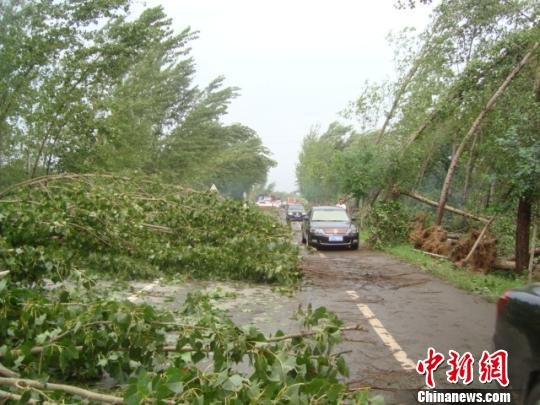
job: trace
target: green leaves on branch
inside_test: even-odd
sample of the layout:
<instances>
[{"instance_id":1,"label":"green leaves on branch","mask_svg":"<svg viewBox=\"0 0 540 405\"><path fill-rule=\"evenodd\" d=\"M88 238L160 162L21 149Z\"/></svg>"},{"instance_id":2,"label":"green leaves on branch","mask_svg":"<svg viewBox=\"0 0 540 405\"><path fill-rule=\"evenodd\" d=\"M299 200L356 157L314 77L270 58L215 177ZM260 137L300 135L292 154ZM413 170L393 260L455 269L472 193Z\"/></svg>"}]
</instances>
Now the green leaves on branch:
<instances>
[{"instance_id":1,"label":"green leaves on branch","mask_svg":"<svg viewBox=\"0 0 540 405\"><path fill-rule=\"evenodd\" d=\"M68 293L62 288L46 291L18 286L5 279L0 296L1 309L0 324L0 361L6 367L20 374L21 378L45 380L49 382L64 381L91 384L101 379L105 387L128 382L115 389L115 395L122 395L127 403L136 404L146 401L168 401L176 403L225 403L229 402L250 403L276 402L311 403L315 402L336 403L353 399L339 379L348 375L347 366L341 354L333 354L333 349L341 340L341 322L324 308L308 308L298 313L299 322L307 329L297 334L285 335L280 331L268 338L252 325L238 327L222 311L217 309L207 295L191 294L178 312L172 313L157 310L148 305L138 305L104 299L99 296L87 297ZM72 401L78 398L61 391L46 393L48 400ZM39 400L44 391L34 391L25 395ZM14 393L23 394L24 387L10 388Z\"/></svg>"},{"instance_id":2,"label":"green leaves on branch","mask_svg":"<svg viewBox=\"0 0 540 405\"><path fill-rule=\"evenodd\" d=\"M380 249L384 246L389 246L407 241L408 236L409 226L408 216L398 200L390 200L388 201L378 202L372 206L368 219L368 242L372 247Z\"/></svg>"},{"instance_id":3,"label":"green leaves on branch","mask_svg":"<svg viewBox=\"0 0 540 405\"><path fill-rule=\"evenodd\" d=\"M191 191L145 178L132 179L102 175L67 175L44 178L8 191L0 199L0 266L12 271L14 279L31 281L46 277L54 280L63 279L74 269L90 270L114 277L131 279L183 274L205 279L228 279L291 284L298 279L298 247L291 242L290 230L253 206L244 206L241 201L220 198L214 194Z\"/></svg>"}]
</instances>

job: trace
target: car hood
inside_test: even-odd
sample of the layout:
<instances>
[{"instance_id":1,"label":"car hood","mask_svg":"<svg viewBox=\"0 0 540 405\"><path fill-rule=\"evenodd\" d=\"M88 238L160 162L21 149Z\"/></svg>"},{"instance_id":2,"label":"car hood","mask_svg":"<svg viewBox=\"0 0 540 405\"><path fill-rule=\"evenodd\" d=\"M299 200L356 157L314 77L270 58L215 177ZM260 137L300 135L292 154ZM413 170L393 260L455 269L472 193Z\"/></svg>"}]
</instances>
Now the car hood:
<instances>
[{"instance_id":1,"label":"car hood","mask_svg":"<svg viewBox=\"0 0 540 405\"><path fill-rule=\"evenodd\" d=\"M312 228L320 228L324 229L333 228L339 229L340 228L344 228L348 229L351 224L350 222L346 221L312 221L310 225L311 225Z\"/></svg>"}]
</instances>

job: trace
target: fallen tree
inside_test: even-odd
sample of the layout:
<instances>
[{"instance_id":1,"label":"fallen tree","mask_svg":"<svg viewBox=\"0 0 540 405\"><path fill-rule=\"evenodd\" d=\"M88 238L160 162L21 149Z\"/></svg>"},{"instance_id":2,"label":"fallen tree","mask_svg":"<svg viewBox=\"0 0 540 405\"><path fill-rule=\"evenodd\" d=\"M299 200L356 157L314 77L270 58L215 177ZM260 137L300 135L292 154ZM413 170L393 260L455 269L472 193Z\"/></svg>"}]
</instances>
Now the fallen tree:
<instances>
[{"instance_id":1,"label":"fallen tree","mask_svg":"<svg viewBox=\"0 0 540 405\"><path fill-rule=\"evenodd\" d=\"M540 247L537 247L532 250L532 256L537 257L535 256L540 256ZM503 260L510 261L515 261L517 256L513 255Z\"/></svg>"},{"instance_id":2,"label":"fallen tree","mask_svg":"<svg viewBox=\"0 0 540 405\"><path fill-rule=\"evenodd\" d=\"M156 309L148 305L112 300L99 296L99 292L68 293L64 286L42 291L36 283L30 288L22 288L20 282L14 286L9 277L0 284L0 306L6 314L0 320L0 334L2 361L0 368L0 398L28 403L70 403L87 400L103 403L192 403L198 400L223 403L234 401L246 403L270 400L288 401L292 392L314 401L323 396L328 403L354 402L355 394L349 393L340 376L348 376L348 370L342 352L333 352L343 333L363 331L359 325L343 326L334 314L323 308L305 308L298 311L299 332L287 334L279 331L269 337L253 326L239 326L233 323L225 312L215 307L209 295L197 293L188 295L183 307L174 313ZM115 392L86 388L101 380L105 375ZM253 366L245 373L237 365L247 361ZM177 342L171 345L173 336Z\"/></svg>"},{"instance_id":3,"label":"fallen tree","mask_svg":"<svg viewBox=\"0 0 540 405\"><path fill-rule=\"evenodd\" d=\"M492 264L492 269L515 271L516 269L516 265L515 261L504 260L502 259L496 259ZM423 254L439 259L447 260L451 261L450 256L437 254L419 249L414 249ZM536 264L538 265L533 266L533 272L540 272L540 264Z\"/></svg>"},{"instance_id":4,"label":"fallen tree","mask_svg":"<svg viewBox=\"0 0 540 405\"><path fill-rule=\"evenodd\" d=\"M184 274L199 278L229 279L290 284L298 280L298 246L291 241L290 230L253 206L244 207L241 201L220 198L209 192L200 192L164 183L152 178L129 178L121 176L94 174L67 174L35 178L10 187L0 194L7 198L0 201L0 230L0 269L9 267L13 278L37 280L44 276L54 279L65 278L74 268L97 272L118 278L155 278L165 275Z\"/></svg>"}]
</instances>

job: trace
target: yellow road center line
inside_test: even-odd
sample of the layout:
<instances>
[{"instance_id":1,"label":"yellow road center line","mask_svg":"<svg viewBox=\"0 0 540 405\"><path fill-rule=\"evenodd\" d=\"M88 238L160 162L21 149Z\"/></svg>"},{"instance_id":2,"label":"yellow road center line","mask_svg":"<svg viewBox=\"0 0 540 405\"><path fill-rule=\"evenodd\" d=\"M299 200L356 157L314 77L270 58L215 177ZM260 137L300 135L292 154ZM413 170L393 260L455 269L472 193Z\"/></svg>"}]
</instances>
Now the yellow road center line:
<instances>
[{"instance_id":1,"label":"yellow road center line","mask_svg":"<svg viewBox=\"0 0 540 405\"><path fill-rule=\"evenodd\" d=\"M377 334L385 346L387 346L394 357L400 364L403 369L408 370L414 370L416 367L416 363L411 360L406 353L367 305L361 303L357 303L356 306L362 314L368 321L376 334ZM356 301L359 297L355 290L351 290L346 293Z\"/></svg>"}]
</instances>

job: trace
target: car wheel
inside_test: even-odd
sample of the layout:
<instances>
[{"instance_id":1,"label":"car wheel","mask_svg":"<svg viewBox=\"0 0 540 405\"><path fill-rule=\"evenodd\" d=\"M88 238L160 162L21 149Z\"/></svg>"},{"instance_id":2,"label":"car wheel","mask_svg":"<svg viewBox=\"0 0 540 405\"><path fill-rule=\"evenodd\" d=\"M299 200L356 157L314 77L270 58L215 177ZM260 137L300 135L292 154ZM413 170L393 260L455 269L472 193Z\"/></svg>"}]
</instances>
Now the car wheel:
<instances>
[{"instance_id":1,"label":"car wheel","mask_svg":"<svg viewBox=\"0 0 540 405\"><path fill-rule=\"evenodd\" d=\"M306 243L306 239L303 232L300 234L302 234L301 241L302 243Z\"/></svg>"},{"instance_id":2,"label":"car wheel","mask_svg":"<svg viewBox=\"0 0 540 405\"><path fill-rule=\"evenodd\" d=\"M526 405L540 405L540 380L537 380L536 382L530 391L525 402Z\"/></svg>"},{"instance_id":3,"label":"car wheel","mask_svg":"<svg viewBox=\"0 0 540 405\"><path fill-rule=\"evenodd\" d=\"M357 243L353 243L351 246L351 250L357 250L359 248L359 244Z\"/></svg>"}]
</instances>

